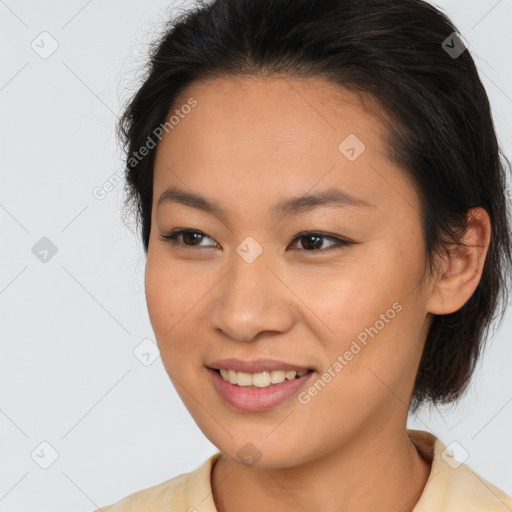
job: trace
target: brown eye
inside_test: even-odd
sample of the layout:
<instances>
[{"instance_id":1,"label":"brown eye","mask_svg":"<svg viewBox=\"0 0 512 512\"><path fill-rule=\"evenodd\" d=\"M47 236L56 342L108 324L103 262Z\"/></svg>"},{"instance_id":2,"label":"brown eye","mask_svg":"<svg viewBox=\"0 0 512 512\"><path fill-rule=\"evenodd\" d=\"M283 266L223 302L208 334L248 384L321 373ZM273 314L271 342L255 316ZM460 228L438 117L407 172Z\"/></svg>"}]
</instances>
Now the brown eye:
<instances>
[{"instance_id":1,"label":"brown eye","mask_svg":"<svg viewBox=\"0 0 512 512\"><path fill-rule=\"evenodd\" d=\"M169 241L172 245L193 247L197 246L200 247L206 246L211 248L211 245L200 243L204 240L210 238L201 232L196 230L178 229L167 235L161 234L162 239Z\"/></svg>"},{"instance_id":2,"label":"brown eye","mask_svg":"<svg viewBox=\"0 0 512 512\"><path fill-rule=\"evenodd\" d=\"M350 243L340 238L330 235L314 232L310 232L306 233L302 233L298 235L293 239L292 243L300 242L301 248L307 252L318 252L341 246L345 246L350 245ZM328 247L323 247L324 240L329 240L335 243Z\"/></svg>"}]
</instances>

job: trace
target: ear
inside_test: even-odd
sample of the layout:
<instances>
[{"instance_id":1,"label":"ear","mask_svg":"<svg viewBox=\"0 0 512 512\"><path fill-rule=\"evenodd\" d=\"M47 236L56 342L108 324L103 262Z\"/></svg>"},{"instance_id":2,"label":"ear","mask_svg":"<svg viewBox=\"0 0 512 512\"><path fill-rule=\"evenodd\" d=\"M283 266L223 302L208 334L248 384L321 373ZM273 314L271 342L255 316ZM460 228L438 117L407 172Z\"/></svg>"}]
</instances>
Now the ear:
<instances>
[{"instance_id":1,"label":"ear","mask_svg":"<svg viewBox=\"0 0 512 512\"><path fill-rule=\"evenodd\" d=\"M442 257L427 306L429 312L440 315L449 314L459 310L470 298L477 287L480 280L489 246L491 235L491 222L487 211L480 207L469 209L467 214L468 226L461 240L465 245L450 244L449 254Z\"/></svg>"}]
</instances>

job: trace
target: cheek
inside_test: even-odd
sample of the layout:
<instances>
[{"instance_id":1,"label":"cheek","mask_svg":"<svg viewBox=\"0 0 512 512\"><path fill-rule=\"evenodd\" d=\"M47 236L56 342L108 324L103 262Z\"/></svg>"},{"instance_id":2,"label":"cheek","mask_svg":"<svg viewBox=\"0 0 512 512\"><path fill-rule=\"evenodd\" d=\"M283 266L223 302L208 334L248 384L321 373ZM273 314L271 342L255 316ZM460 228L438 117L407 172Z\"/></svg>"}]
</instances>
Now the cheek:
<instances>
[{"instance_id":1,"label":"cheek","mask_svg":"<svg viewBox=\"0 0 512 512\"><path fill-rule=\"evenodd\" d=\"M145 291L148 310L153 329L160 342L164 334L176 321L176 311L172 292L170 295L168 291L173 289L173 285L164 267L160 265L158 259L148 252L148 258L145 273Z\"/></svg>"},{"instance_id":2,"label":"cheek","mask_svg":"<svg viewBox=\"0 0 512 512\"><path fill-rule=\"evenodd\" d=\"M152 322L157 330L156 334L161 336L167 333L171 334L179 324L186 319L187 314L195 304L205 292L206 285L201 277L192 272L190 267L186 268L176 259L171 259L164 248L156 246L152 248L150 244L145 271L145 288L148 310Z\"/></svg>"},{"instance_id":3,"label":"cheek","mask_svg":"<svg viewBox=\"0 0 512 512\"><path fill-rule=\"evenodd\" d=\"M316 280L309 283L302 282L296 294L307 298L307 302L314 314L311 318L314 324L319 326L317 336L323 340L324 348L330 364L334 363L338 356L346 354L350 361L347 368L354 378L360 378L360 371L364 365L366 375L370 365L389 368L390 372L398 371L410 363L410 359L417 348L416 343L424 316L421 288L418 284L422 274L421 253L410 250L405 255L398 244L381 244L377 242L358 253L353 260L347 258L342 266L333 269L328 275L316 276Z\"/></svg>"},{"instance_id":4,"label":"cheek","mask_svg":"<svg viewBox=\"0 0 512 512\"><path fill-rule=\"evenodd\" d=\"M377 251L368 247L342 259L340 263L321 269L309 269L306 280L303 272L300 278L294 280L294 292L307 307L306 311L310 311L311 325L318 326L317 336L330 344L336 344L357 334L367 326L379 319L379 315L389 309L401 294L399 285L393 277L397 270L389 267Z\"/></svg>"},{"instance_id":5,"label":"cheek","mask_svg":"<svg viewBox=\"0 0 512 512\"><path fill-rule=\"evenodd\" d=\"M183 339L183 332L186 332L188 318L193 312L193 305L198 301L196 288L193 283L184 278L185 273L175 266L171 268L168 261L154 252L148 251L148 255L145 273L145 289L148 312L153 330L164 362L168 359L169 354L180 350L181 344L174 341Z\"/></svg>"}]
</instances>

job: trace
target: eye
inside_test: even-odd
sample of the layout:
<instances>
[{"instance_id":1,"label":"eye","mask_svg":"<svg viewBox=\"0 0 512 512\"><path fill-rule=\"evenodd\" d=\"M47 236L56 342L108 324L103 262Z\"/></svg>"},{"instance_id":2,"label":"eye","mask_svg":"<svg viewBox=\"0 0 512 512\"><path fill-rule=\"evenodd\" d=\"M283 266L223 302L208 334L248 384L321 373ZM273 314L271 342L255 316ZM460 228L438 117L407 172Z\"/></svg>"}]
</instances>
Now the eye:
<instances>
[{"instance_id":1,"label":"eye","mask_svg":"<svg viewBox=\"0 0 512 512\"><path fill-rule=\"evenodd\" d=\"M323 252L323 251L342 246L347 246L352 243L338 237L331 235L324 234L319 232L305 232L299 234L293 239L291 244L299 242L302 240L301 246L305 248L306 252ZM322 241L329 240L335 243L326 249L327 248L322 248Z\"/></svg>"},{"instance_id":2,"label":"eye","mask_svg":"<svg viewBox=\"0 0 512 512\"><path fill-rule=\"evenodd\" d=\"M347 241L335 236L317 232L303 232L294 237L289 247L302 241L301 246L307 252L322 252L333 248L351 245L352 242ZM207 239L214 241L201 231L189 229L179 228L168 234L161 234L162 239L170 243L174 246L191 247L214 247L219 244L202 244ZM323 242L328 240L334 243L328 248L323 247ZM293 250L297 250L296 246Z\"/></svg>"},{"instance_id":3,"label":"eye","mask_svg":"<svg viewBox=\"0 0 512 512\"><path fill-rule=\"evenodd\" d=\"M201 246L206 246L200 243L205 239L213 240L200 231L196 230L186 229L177 229L166 235L161 234L161 238L175 246L184 246L188 247ZM181 242L180 239L182 239L184 243ZM212 245L206 245L208 247Z\"/></svg>"}]
</instances>

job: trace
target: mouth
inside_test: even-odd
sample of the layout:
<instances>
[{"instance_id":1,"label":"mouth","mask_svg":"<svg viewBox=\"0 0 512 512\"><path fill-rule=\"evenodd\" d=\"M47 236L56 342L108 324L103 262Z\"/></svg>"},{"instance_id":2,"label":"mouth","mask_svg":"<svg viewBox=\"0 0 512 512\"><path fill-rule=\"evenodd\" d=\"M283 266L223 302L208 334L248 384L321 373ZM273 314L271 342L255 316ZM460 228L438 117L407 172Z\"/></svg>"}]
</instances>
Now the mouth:
<instances>
[{"instance_id":1,"label":"mouth","mask_svg":"<svg viewBox=\"0 0 512 512\"><path fill-rule=\"evenodd\" d=\"M254 372L255 373L237 371L233 369L218 368L209 368L219 374L224 381L236 386L252 389L258 389L281 384L286 381L298 379L309 373L313 372L313 369L305 370L287 370L281 369L268 371Z\"/></svg>"},{"instance_id":2,"label":"mouth","mask_svg":"<svg viewBox=\"0 0 512 512\"><path fill-rule=\"evenodd\" d=\"M231 359L211 363L206 367L211 377L211 381L218 394L228 406L238 411L251 412L261 412L278 406L298 393L306 384L316 372L314 369L282 362L269 360L245 361Z\"/></svg>"}]
</instances>

